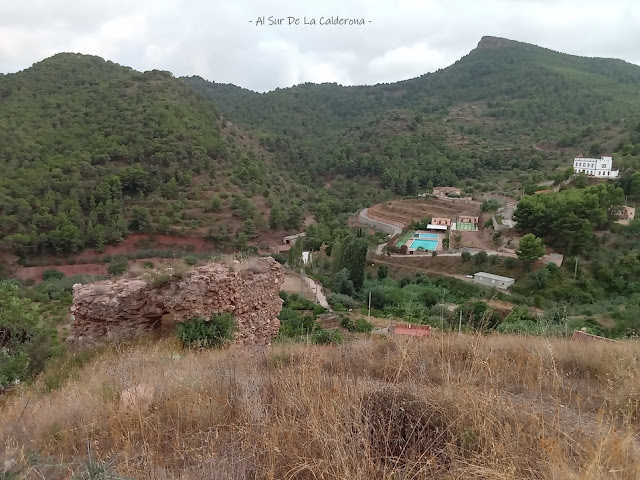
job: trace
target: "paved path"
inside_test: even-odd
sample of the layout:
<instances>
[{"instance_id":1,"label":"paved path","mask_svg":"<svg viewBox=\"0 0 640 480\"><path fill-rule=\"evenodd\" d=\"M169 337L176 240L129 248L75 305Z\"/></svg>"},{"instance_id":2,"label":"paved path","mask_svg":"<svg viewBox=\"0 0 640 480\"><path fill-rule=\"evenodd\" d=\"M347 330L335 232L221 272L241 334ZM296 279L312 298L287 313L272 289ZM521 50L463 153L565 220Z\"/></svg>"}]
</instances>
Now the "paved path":
<instances>
[{"instance_id":1,"label":"paved path","mask_svg":"<svg viewBox=\"0 0 640 480\"><path fill-rule=\"evenodd\" d=\"M311 278L305 275L304 279L311 291L315 293L316 298L316 302L325 308L331 311L331 309L325 296L320 285Z\"/></svg>"},{"instance_id":2,"label":"paved path","mask_svg":"<svg viewBox=\"0 0 640 480\"><path fill-rule=\"evenodd\" d=\"M398 235L402 233L402 228L401 224L397 223L392 223L378 219L370 217L368 214L368 207L359 212L358 218L360 222L370 226L381 230L392 235Z\"/></svg>"},{"instance_id":3,"label":"paved path","mask_svg":"<svg viewBox=\"0 0 640 480\"><path fill-rule=\"evenodd\" d=\"M518 258L515 253L501 251L485 250L477 248L468 248L466 251L473 255L481 251L487 252L487 255L496 255L506 257ZM463 251L453 252L445 252L437 251L437 257L459 257L462 255ZM389 256L396 257L413 257L418 258L423 257L427 257L431 256L429 252L428 254L417 255L409 256L411 255L397 254L392 254Z\"/></svg>"}]
</instances>

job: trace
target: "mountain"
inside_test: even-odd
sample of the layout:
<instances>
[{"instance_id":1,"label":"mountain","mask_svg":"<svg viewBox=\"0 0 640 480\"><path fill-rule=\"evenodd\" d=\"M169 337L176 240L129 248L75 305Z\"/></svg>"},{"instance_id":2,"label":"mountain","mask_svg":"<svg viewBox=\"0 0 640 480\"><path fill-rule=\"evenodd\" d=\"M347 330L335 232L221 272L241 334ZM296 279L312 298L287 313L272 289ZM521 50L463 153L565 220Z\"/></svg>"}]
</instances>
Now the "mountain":
<instances>
[{"instance_id":1,"label":"mountain","mask_svg":"<svg viewBox=\"0 0 640 480\"><path fill-rule=\"evenodd\" d=\"M208 82L199 77L174 78L171 73L155 70L142 73L96 57L66 53L49 58L19 73L0 76L0 202L0 243L23 253L74 253L86 247L102 248L133 232L181 233L211 239L224 248L241 247L253 239L255 244L300 228L306 212L331 223L330 232L339 227L339 219L360 208L399 195L413 195L439 184L461 185L471 192L499 188L519 190L523 182L537 182L566 169L567 159L580 152L631 152L624 165L626 178L637 165L635 142L623 149L635 127L640 106L640 67L617 60L577 57L510 40L485 36L474 50L449 67L411 80L379 85L345 87L334 84L305 84L261 94L239 87Z\"/></svg>"},{"instance_id":2,"label":"mountain","mask_svg":"<svg viewBox=\"0 0 640 480\"><path fill-rule=\"evenodd\" d=\"M261 94L229 85L209 83L198 77L184 78L190 85L218 105L223 113L236 120L272 133L291 135L318 135L334 129L344 128L356 122L394 108L407 109L423 114L450 114L465 103L477 104L479 118L508 124L510 128L547 137L556 137L559 131L568 131L571 127L612 122L638 112L640 104L640 67L620 60L572 56L524 43L493 37L483 37L476 49L447 68L412 79L394 83L369 86L345 87L334 84L305 84Z\"/></svg>"},{"instance_id":3,"label":"mountain","mask_svg":"<svg viewBox=\"0 0 640 480\"><path fill-rule=\"evenodd\" d=\"M286 167L295 171L308 173L320 184L339 174L353 179L363 177L399 195L412 194L437 184L465 183L467 187L488 188L499 178L515 187L525 181L538 181L567 167L567 159L590 150L594 155L615 149L626 127L624 123L640 112L640 67L620 60L572 56L529 44L494 37L483 37L475 49L449 67L408 80L386 84L347 87L334 84L303 84L262 94L233 86L207 82L199 77L183 78L194 89L216 104L225 117L262 133L263 146L287 158Z\"/></svg>"},{"instance_id":4,"label":"mountain","mask_svg":"<svg viewBox=\"0 0 640 480\"><path fill-rule=\"evenodd\" d=\"M96 57L73 54L57 54L21 72L0 77L0 164L3 174L0 178L0 241L24 253L74 253L86 247L103 247L133 232L155 231L168 234L174 226L203 238L208 230L227 241L241 223L264 213L264 197L247 198L265 191L267 185L287 191L281 175L275 174L261 156L266 151L241 144L250 140L243 131L234 131L233 138L222 123L214 106L170 73L155 70L142 73ZM256 219L258 230L266 228L266 220Z\"/></svg>"}]
</instances>

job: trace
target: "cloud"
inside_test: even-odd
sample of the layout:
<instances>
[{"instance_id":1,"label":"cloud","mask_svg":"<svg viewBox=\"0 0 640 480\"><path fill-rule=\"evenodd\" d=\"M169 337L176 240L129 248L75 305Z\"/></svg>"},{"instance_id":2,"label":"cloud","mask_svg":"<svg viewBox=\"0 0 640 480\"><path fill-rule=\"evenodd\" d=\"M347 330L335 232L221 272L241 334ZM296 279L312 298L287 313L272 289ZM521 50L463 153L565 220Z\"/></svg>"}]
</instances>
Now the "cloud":
<instances>
[{"instance_id":1,"label":"cloud","mask_svg":"<svg viewBox=\"0 0 640 480\"><path fill-rule=\"evenodd\" d=\"M416 77L424 73L436 70L445 67L450 63L450 59L442 52L429 46L426 42L420 42L409 46L404 46L391 50L386 51L383 55L377 57L370 61L368 71L375 77L381 79L382 82L389 82Z\"/></svg>"},{"instance_id":2,"label":"cloud","mask_svg":"<svg viewBox=\"0 0 640 480\"><path fill-rule=\"evenodd\" d=\"M68 51L98 55L139 70L159 69L172 71L176 75L199 75L208 79L262 91L304 82L335 82L347 85L390 82L423 74L451 64L474 48L483 35L502 36L577 55L615 57L636 63L640 62L637 47L640 43L640 5L634 0L611 0L605 4L598 0L485 0L327 0L323 2L302 2L291 0L236 0L232 2L164 0L160 2L148 0L84 0L24 0L4 6L0 19L0 72L11 72L23 69L57 52ZM256 26L255 21L260 16L316 18L316 26L303 25ZM322 17L365 18L365 25L319 25L318 20Z\"/></svg>"}]
</instances>

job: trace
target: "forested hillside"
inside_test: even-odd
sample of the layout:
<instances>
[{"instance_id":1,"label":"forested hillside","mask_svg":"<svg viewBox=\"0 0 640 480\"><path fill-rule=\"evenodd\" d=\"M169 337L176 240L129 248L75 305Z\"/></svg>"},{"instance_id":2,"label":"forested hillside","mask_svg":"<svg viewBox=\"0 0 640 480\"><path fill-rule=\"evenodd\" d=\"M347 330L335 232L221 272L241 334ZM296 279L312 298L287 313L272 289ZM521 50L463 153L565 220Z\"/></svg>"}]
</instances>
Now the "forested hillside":
<instances>
[{"instance_id":1,"label":"forested hillside","mask_svg":"<svg viewBox=\"0 0 640 480\"><path fill-rule=\"evenodd\" d=\"M581 152L599 154L607 150L628 117L640 111L640 67L618 60L571 56L524 43L484 36L477 48L448 68L406 81L371 86L343 87L336 84L305 84L261 94L230 85L215 84L198 77L184 78L190 85L218 105L225 116L263 132L263 144L272 150L282 152L289 160L288 165L322 180L339 173L352 178L364 175L397 194L410 194L437 184L459 183L465 179L492 183L498 171L502 180L510 178L518 183L528 179L539 181L541 169L548 175L568 164L566 160Z\"/></svg>"},{"instance_id":2,"label":"forested hillside","mask_svg":"<svg viewBox=\"0 0 640 480\"><path fill-rule=\"evenodd\" d=\"M227 155L227 148L216 126L217 114L211 104L201 99L168 72L155 71L140 73L96 57L60 53L20 73L0 77L0 167L3 173L0 183L0 233L8 242L35 250L73 252L89 245L100 245L122 238L130 227L125 220L125 197L141 198L156 190L164 191L169 198L190 183L192 175L216 168L216 163ZM133 230L143 229L149 213L138 209L139 219Z\"/></svg>"},{"instance_id":3,"label":"forested hillside","mask_svg":"<svg viewBox=\"0 0 640 480\"><path fill-rule=\"evenodd\" d=\"M141 73L96 57L61 53L17 74L0 76L0 169L0 242L24 253L74 253L86 247L103 247L132 232L169 233L175 228L227 245L242 245L266 230L299 229L306 210L315 213L321 203L334 217L397 195L412 195L439 184L453 184L477 191L495 188L496 179L518 190L523 182L535 183L566 169L568 159L581 151L597 154L617 148L627 193L634 195L630 181L637 164L637 113L640 109L640 67L615 60L576 57L517 42L485 36L477 48L450 67L412 80L372 86L342 87L335 84L305 84L261 94L234 86L210 83L197 76L177 80L169 72L153 71Z\"/></svg>"},{"instance_id":4,"label":"forested hillside","mask_svg":"<svg viewBox=\"0 0 640 480\"><path fill-rule=\"evenodd\" d=\"M477 48L449 67L411 80L373 86L343 87L336 84L305 84L261 94L232 86L207 82L199 77L184 78L189 84L215 102L226 115L266 131L293 136L305 134L323 135L332 130L351 126L353 121L394 108L408 108L424 115L450 112L456 105L465 102L484 102L485 110L478 113L487 118L502 119L512 128L533 128L536 133L552 134L555 129L564 130L573 125L599 124L618 120L640 109L640 67L620 60L578 57L519 42L484 36Z\"/></svg>"}]
</instances>

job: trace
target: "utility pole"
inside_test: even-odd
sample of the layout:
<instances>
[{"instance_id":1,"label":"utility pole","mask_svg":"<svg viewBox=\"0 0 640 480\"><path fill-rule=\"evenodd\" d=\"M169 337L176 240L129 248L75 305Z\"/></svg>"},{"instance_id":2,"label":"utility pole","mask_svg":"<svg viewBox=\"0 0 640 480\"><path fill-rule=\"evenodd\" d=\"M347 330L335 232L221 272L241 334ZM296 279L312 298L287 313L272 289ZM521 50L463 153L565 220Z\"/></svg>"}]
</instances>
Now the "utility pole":
<instances>
[{"instance_id":1,"label":"utility pole","mask_svg":"<svg viewBox=\"0 0 640 480\"><path fill-rule=\"evenodd\" d=\"M575 258L575 264L574 277L574 281L576 280L577 274L578 264L579 258L577 255Z\"/></svg>"},{"instance_id":2,"label":"utility pole","mask_svg":"<svg viewBox=\"0 0 640 480\"><path fill-rule=\"evenodd\" d=\"M441 331L445 330L444 329L443 317L444 313L444 306L445 296L443 292L443 296L441 308Z\"/></svg>"},{"instance_id":3,"label":"utility pole","mask_svg":"<svg viewBox=\"0 0 640 480\"><path fill-rule=\"evenodd\" d=\"M368 320L370 323L370 319L371 303L371 291L369 292L368 305Z\"/></svg>"},{"instance_id":4,"label":"utility pole","mask_svg":"<svg viewBox=\"0 0 640 480\"><path fill-rule=\"evenodd\" d=\"M460 310L459 325L459 336L461 336L461 331L462 315L462 310Z\"/></svg>"}]
</instances>

